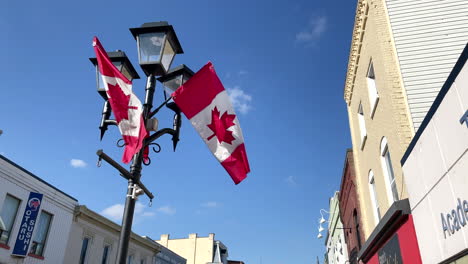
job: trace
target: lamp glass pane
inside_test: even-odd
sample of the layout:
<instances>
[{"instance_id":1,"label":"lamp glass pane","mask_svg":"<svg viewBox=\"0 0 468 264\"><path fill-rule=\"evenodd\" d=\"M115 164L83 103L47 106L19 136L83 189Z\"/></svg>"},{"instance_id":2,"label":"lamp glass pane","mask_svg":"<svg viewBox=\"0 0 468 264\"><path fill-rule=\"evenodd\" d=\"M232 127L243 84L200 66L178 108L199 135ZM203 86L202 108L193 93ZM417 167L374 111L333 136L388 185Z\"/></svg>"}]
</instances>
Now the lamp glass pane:
<instances>
[{"instance_id":1,"label":"lamp glass pane","mask_svg":"<svg viewBox=\"0 0 468 264\"><path fill-rule=\"evenodd\" d=\"M118 61L113 61L115 62L112 62L120 72L122 72L124 76L126 76L130 81L132 80L131 75L126 67L123 67L123 66L122 62ZM98 90L103 89L105 89L101 73L100 73L98 65L96 65L97 77L97 85Z\"/></svg>"},{"instance_id":2,"label":"lamp glass pane","mask_svg":"<svg viewBox=\"0 0 468 264\"><path fill-rule=\"evenodd\" d=\"M122 67L122 69L120 70L123 75L129 80L132 81L132 79L133 79L131 74L130 73L130 72L127 67Z\"/></svg>"},{"instance_id":3,"label":"lamp glass pane","mask_svg":"<svg viewBox=\"0 0 468 264\"><path fill-rule=\"evenodd\" d=\"M161 52L165 39L165 33L147 33L138 35L139 54L139 58L140 64L151 64L160 62Z\"/></svg>"},{"instance_id":4,"label":"lamp glass pane","mask_svg":"<svg viewBox=\"0 0 468 264\"><path fill-rule=\"evenodd\" d=\"M162 57L162 64L164 68L165 71L167 72L167 71L170 67L172 63L173 59L175 55L174 49L173 49L171 44L168 40L165 45Z\"/></svg>"},{"instance_id":5,"label":"lamp glass pane","mask_svg":"<svg viewBox=\"0 0 468 264\"><path fill-rule=\"evenodd\" d=\"M178 75L178 76L166 81L163 83L165 94L165 98L166 98L170 97L172 93L178 89L182 84L182 75ZM168 103L173 102L172 98Z\"/></svg>"}]
</instances>

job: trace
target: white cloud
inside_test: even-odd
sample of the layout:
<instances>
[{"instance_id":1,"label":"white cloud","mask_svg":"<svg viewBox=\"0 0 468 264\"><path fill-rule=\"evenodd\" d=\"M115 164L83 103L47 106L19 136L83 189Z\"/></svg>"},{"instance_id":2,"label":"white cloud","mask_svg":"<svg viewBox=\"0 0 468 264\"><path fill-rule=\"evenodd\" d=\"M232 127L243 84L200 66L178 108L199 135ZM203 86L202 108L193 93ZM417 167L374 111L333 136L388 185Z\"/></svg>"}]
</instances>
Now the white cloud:
<instances>
[{"instance_id":1,"label":"white cloud","mask_svg":"<svg viewBox=\"0 0 468 264\"><path fill-rule=\"evenodd\" d=\"M252 108L250 104L252 100L252 96L245 93L239 86L235 86L234 88L230 89L228 87L227 91L228 93L234 108L242 114L247 114Z\"/></svg>"},{"instance_id":2,"label":"white cloud","mask_svg":"<svg viewBox=\"0 0 468 264\"><path fill-rule=\"evenodd\" d=\"M85 161L78 159L71 159L70 164L72 167L77 168L83 168L87 166L87 163Z\"/></svg>"},{"instance_id":3,"label":"white cloud","mask_svg":"<svg viewBox=\"0 0 468 264\"><path fill-rule=\"evenodd\" d=\"M310 20L308 25L306 29L296 34L296 40L297 42L308 43L312 43L318 40L319 37L326 31L327 25L327 18L324 16L315 16Z\"/></svg>"},{"instance_id":4,"label":"white cloud","mask_svg":"<svg viewBox=\"0 0 468 264\"><path fill-rule=\"evenodd\" d=\"M157 209L157 211L168 215L172 215L176 213L176 209L168 205L169 206L163 206Z\"/></svg>"},{"instance_id":5,"label":"white cloud","mask_svg":"<svg viewBox=\"0 0 468 264\"><path fill-rule=\"evenodd\" d=\"M123 219L122 218L124 210L124 204L116 204L104 209L101 213L104 216L114 221L119 222ZM150 217L155 216L155 212L149 211L146 210L147 206L140 202L137 202L135 206L134 217L135 219L143 217Z\"/></svg>"},{"instance_id":6,"label":"white cloud","mask_svg":"<svg viewBox=\"0 0 468 264\"><path fill-rule=\"evenodd\" d=\"M285 182L289 185L292 186L296 186L297 184L296 180L295 180L294 176L287 176L289 177L285 178Z\"/></svg>"},{"instance_id":7,"label":"white cloud","mask_svg":"<svg viewBox=\"0 0 468 264\"><path fill-rule=\"evenodd\" d=\"M101 213L103 216L107 217L112 220L117 221L122 219L124 209L124 205L122 204L116 204L104 209Z\"/></svg>"},{"instance_id":8,"label":"white cloud","mask_svg":"<svg viewBox=\"0 0 468 264\"><path fill-rule=\"evenodd\" d=\"M202 203L201 205L202 207L213 208L219 207L221 204L217 202L213 201L209 201L209 202Z\"/></svg>"},{"instance_id":9,"label":"white cloud","mask_svg":"<svg viewBox=\"0 0 468 264\"><path fill-rule=\"evenodd\" d=\"M240 76L248 74L248 72L244 70L240 70L238 73L239 77Z\"/></svg>"}]
</instances>

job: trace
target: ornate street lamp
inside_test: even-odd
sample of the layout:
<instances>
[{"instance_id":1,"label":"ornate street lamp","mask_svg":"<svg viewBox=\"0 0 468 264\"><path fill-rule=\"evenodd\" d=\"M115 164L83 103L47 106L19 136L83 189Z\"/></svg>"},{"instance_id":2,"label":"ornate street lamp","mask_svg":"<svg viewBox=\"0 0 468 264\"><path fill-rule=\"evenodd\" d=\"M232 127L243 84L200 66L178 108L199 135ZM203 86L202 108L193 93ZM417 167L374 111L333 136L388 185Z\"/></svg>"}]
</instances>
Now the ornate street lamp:
<instances>
[{"instance_id":1,"label":"ornate street lamp","mask_svg":"<svg viewBox=\"0 0 468 264\"><path fill-rule=\"evenodd\" d=\"M100 139L102 139L109 125L118 125L114 120L109 120L111 113L111 108L107 96L104 85L102 81L102 77L98 67L97 59L98 58L94 57L89 59L96 68L96 85L97 91L105 101L103 107L101 120L99 128L101 130ZM131 81L134 79L140 79L140 77L124 52L120 50L113 52L107 52L108 55L111 61L116 67L127 79Z\"/></svg>"},{"instance_id":2,"label":"ornate street lamp","mask_svg":"<svg viewBox=\"0 0 468 264\"><path fill-rule=\"evenodd\" d=\"M166 106L175 112L180 112L180 110L173 100L169 99L172 93L176 91L179 87L191 78L195 74L190 68L183 64L172 69L165 75L157 79L163 84L164 90L164 97L166 102Z\"/></svg>"},{"instance_id":3,"label":"ornate street lamp","mask_svg":"<svg viewBox=\"0 0 468 264\"><path fill-rule=\"evenodd\" d=\"M174 133L172 138L173 144L173 150L175 151L179 139L181 123L181 112L179 108L171 98L171 94L192 77L194 73L190 68L183 64L172 69L165 75L157 79L163 84L164 89L163 94L164 94L165 102L166 107L167 107L175 112L173 122L173 127ZM153 112L150 116L154 115Z\"/></svg>"},{"instance_id":4,"label":"ornate street lamp","mask_svg":"<svg viewBox=\"0 0 468 264\"><path fill-rule=\"evenodd\" d=\"M120 50L113 52L107 52L108 55L111 61L124 76L131 81L134 79L140 79L140 77L124 52ZM97 89L98 93L102 96L104 100L107 100L107 97L102 79L100 72L98 68L97 57L89 58L89 59L96 68L96 81Z\"/></svg>"},{"instance_id":5,"label":"ornate street lamp","mask_svg":"<svg viewBox=\"0 0 468 264\"><path fill-rule=\"evenodd\" d=\"M139 64L147 76L143 109L143 120L149 134L144 140L141 150L133 156L129 171L120 165L101 150L97 152L99 158L98 167L103 159L118 170L123 178L128 179L128 185L121 230L117 252L117 263L125 264L127 255L136 201L138 196L144 193L152 200L155 196L141 183L142 164L149 165L150 161L149 157L143 157L144 149L150 145L156 145L158 149L152 148L156 152L160 152L160 146L153 142L163 135L168 134L172 135L174 151L178 142L181 123L181 114L174 102L170 102L170 96L165 95L165 101L153 111L153 99L156 83L156 76L162 76L161 81L167 89L175 89L191 77L194 73L186 65L168 72L176 54L184 53L172 26L165 22L144 23L140 28L131 28L130 31L137 41ZM110 59L129 80L138 79L138 75L123 51L113 52L108 52ZM101 81L101 77L97 68L97 90L105 101L100 128L101 132L101 140L108 125L117 125L116 120L110 120L111 110L107 96ZM173 128L164 128L157 130L157 120L153 116L165 105L175 112L173 123ZM97 66L97 60L92 58L93 65ZM119 148L124 146L118 144Z\"/></svg>"},{"instance_id":6,"label":"ornate street lamp","mask_svg":"<svg viewBox=\"0 0 468 264\"><path fill-rule=\"evenodd\" d=\"M130 30L136 40L137 39L139 64L147 76L153 75L158 76L164 75L169 69L176 54L181 54L183 51L178 39L172 26L163 20L162 22L144 23L140 28L131 28Z\"/></svg>"}]
</instances>

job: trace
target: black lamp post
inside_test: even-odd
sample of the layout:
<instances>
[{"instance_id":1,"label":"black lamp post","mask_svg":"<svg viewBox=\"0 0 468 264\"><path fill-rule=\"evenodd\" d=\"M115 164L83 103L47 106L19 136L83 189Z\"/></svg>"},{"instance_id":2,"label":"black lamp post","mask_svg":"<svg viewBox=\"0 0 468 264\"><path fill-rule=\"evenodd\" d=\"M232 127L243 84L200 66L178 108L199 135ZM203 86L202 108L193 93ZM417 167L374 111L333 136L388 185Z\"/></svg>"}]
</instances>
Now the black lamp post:
<instances>
[{"instance_id":1,"label":"black lamp post","mask_svg":"<svg viewBox=\"0 0 468 264\"><path fill-rule=\"evenodd\" d=\"M155 197L141 182L141 176L142 164L149 165L143 161L143 152L146 147L156 140L164 134L172 135L174 151L179 140L179 133L181 125L181 116L180 111L174 102L170 102L171 98L165 95L165 101L158 107L152 111L153 98L155 89L156 76L161 76L159 79L167 89L178 89L172 84L180 80L180 85L193 75L192 71L185 66L169 71L171 65L176 54L184 53L182 49L172 26L165 22L144 23L140 28L130 28L131 32L137 41L139 64L147 76L143 109L143 118L148 132L154 131L144 140L142 149L133 156L129 172L108 156L101 149L97 152L99 163L103 159L119 171L121 176L128 180L128 188L122 222L122 229L120 235L116 263L125 264L127 256L135 205L138 196L144 192L151 200ZM108 52L112 61L129 80L140 78L123 52L116 54ZM100 127L101 131L101 140L108 125L117 125L116 121L109 119L111 111L104 88L100 84L99 70L97 76L98 91L105 101ZM164 128L157 131L157 120L153 116L165 105L175 112L173 128ZM98 64L95 59L90 59L94 65Z\"/></svg>"}]
</instances>

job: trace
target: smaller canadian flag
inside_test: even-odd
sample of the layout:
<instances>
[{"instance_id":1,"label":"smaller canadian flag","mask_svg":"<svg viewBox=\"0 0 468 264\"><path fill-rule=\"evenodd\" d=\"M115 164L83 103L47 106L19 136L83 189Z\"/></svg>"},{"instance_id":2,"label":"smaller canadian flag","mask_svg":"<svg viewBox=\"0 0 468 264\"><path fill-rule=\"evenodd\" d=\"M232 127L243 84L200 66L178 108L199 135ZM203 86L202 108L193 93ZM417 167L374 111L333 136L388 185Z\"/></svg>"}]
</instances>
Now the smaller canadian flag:
<instances>
[{"instance_id":1,"label":"smaller canadian flag","mask_svg":"<svg viewBox=\"0 0 468 264\"><path fill-rule=\"evenodd\" d=\"M235 113L228 95L217 75L211 62L209 62L184 84L177 89L172 95L175 102L190 121L213 154L230 175L236 185L245 179L250 170L249 164L244 144L244 140L238 118Z\"/></svg>"},{"instance_id":2,"label":"smaller canadian flag","mask_svg":"<svg viewBox=\"0 0 468 264\"><path fill-rule=\"evenodd\" d=\"M125 163L129 163L134 155L142 148L143 141L147 134L142 113L142 105L139 99L132 91L132 84L112 63L97 37L94 37L93 44L97 59L100 73L101 73L106 92L115 118L118 124L119 129L125 142L125 148L122 160Z\"/></svg>"}]
</instances>

